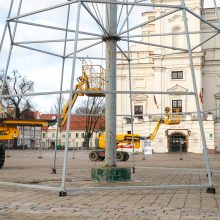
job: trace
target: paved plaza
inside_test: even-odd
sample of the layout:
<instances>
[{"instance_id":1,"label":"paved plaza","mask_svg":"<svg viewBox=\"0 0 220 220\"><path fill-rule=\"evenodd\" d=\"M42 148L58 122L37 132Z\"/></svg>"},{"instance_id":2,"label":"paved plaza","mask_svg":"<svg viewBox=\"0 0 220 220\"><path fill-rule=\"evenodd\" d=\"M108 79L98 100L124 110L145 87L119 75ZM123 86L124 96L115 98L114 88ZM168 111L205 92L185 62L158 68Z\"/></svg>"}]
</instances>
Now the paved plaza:
<instances>
[{"instance_id":1,"label":"paved plaza","mask_svg":"<svg viewBox=\"0 0 220 220\"><path fill-rule=\"evenodd\" d=\"M158 219L165 219L169 220L176 219L180 220L199 219L220 219L220 155L216 154L210 155L210 160L213 171L212 173L216 194L207 194L206 189L200 188L187 188L133 190L114 190L71 192L65 197L58 197L61 184L63 151L58 151L57 156L57 174L51 174L51 169L53 162L53 151L18 150L20 151L10 151L4 167L0 171L0 220L5 219L116 219L147 219L151 220ZM117 162L118 166L132 167L135 165L135 172L130 183L102 183L92 182L90 177L91 173L91 167L96 166L104 166L105 162L99 162L93 163L88 158L89 151L69 151L66 187L69 189L105 186L129 186L190 185L203 185L208 183L203 156L198 154L183 154L183 160L180 160L180 154L155 154L147 156L144 161L142 155L135 155L135 160L131 157L128 162ZM32 186L47 186L50 190L6 186L5 182L25 184L29 184Z\"/></svg>"}]
</instances>

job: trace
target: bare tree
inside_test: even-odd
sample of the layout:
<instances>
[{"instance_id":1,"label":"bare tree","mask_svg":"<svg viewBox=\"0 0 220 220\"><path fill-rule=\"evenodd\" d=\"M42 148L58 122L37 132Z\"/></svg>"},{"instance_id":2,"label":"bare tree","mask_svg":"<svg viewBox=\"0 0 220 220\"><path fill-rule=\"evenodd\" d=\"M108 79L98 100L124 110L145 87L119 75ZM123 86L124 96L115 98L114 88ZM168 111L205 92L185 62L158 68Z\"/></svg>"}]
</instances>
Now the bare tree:
<instances>
[{"instance_id":1,"label":"bare tree","mask_svg":"<svg viewBox=\"0 0 220 220\"><path fill-rule=\"evenodd\" d=\"M60 97L58 96L57 95L56 99L51 107L50 112L50 114L56 114L58 115L60 110L61 112L64 107L67 101L62 95L60 100Z\"/></svg>"},{"instance_id":2,"label":"bare tree","mask_svg":"<svg viewBox=\"0 0 220 220\"><path fill-rule=\"evenodd\" d=\"M76 109L76 113L85 115L86 119L85 131L84 140L84 148L89 148L89 143L90 139L92 136L95 129L102 130L104 130L104 124L100 123L98 127L98 121L100 121L103 116L102 115L104 112L104 98L100 97L89 97L88 99L83 102L82 102L81 106L80 106Z\"/></svg>"},{"instance_id":3,"label":"bare tree","mask_svg":"<svg viewBox=\"0 0 220 220\"><path fill-rule=\"evenodd\" d=\"M3 85L3 88L2 93L5 95L14 95L12 96L7 98L1 99L1 103L7 110L5 114L5 117L10 118L17 118L15 119L23 118L28 119L33 118L33 114L32 112L33 106L29 97L22 96L22 95L27 93L33 91L34 83L35 82L26 79L26 77L22 77L16 70L12 71L12 73L5 78L5 74L3 70L1 70L0 73L0 84L1 84L0 88L1 90ZM17 139L14 139L13 144L15 148L17 145ZM18 96L15 95L20 95Z\"/></svg>"},{"instance_id":4,"label":"bare tree","mask_svg":"<svg viewBox=\"0 0 220 220\"><path fill-rule=\"evenodd\" d=\"M2 104L9 109L14 109L12 110L7 112L7 117L20 118L21 118L22 114L26 112L30 111L33 109L33 105L30 99L30 97L20 96L13 96L20 93L22 95L32 91L33 91L34 86L34 82L30 80L28 80L24 77L19 74L17 70L12 71L12 73L6 77L6 79L4 83L5 74L3 70L1 70L0 75L0 80L1 84L0 89L2 89L2 85L4 82L3 93L5 95L14 95L10 97L6 98L2 100Z\"/></svg>"}]
</instances>

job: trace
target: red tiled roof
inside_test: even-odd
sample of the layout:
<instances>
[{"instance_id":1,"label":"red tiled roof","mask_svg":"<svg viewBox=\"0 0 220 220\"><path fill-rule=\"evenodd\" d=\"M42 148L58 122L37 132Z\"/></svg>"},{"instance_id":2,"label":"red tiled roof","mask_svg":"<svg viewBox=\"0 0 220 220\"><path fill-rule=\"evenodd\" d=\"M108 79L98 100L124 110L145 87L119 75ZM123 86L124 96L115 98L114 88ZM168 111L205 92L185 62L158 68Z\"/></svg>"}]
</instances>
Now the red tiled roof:
<instances>
[{"instance_id":1,"label":"red tiled roof","mask_svg":"<svg viewBox=\"0 0 220 220\"><path fill-rule=\"evenodd\" d=\"M52 120L56 119L57 115L58 114L41 114L40 117L40 119L45 120Z\"/></svg>"},{"instance_id":2,"label":"red tiled roof","mask_svg":"<svg viewBox=\"0 0 220 220\"><path fill-rule=\"evenodd\" d=\"M40 118L41 120L50 121L56 120L57 116L57 114L40 114ZM43 126L42 129L43 130L45 131L49 128L47 126Z\"/></svg>"},{"instance_id":3,"label":"red tiled roof","mask_svg":"<svg viewBox=\"0 0 220 220\"><path fill-rule=\"evenodd\" d=\"M71 116L70 129L71 130L85 130L86 128L86 120L87 116ZM103 130L105 127L105 122L104 117L100 118L99 118L96 124L95 129L99 130ZM65 130L66 128L66 123L61 129L61 130Z\"/></svg>"},{"instance_id":4,"label":"red tiled roof","mask_svg":"<svg viewBox=\"0 0 220 220\"><path fill-rule=\"evenodd\" d=\"M85 130L86 128L86 120L87 116L71 116L70 126L70 130ZM98 130L104 130L105 128L105 119L106 118L102 117L100 118L99 118L96 124L95 129ZM40 117L40 119L46 120L50 120L54 119L54 116L58 116L55 114L41 114ZM61 130L65 130L66 128L67 122L62 128L61 126ZM43 130L46 130L46 128L43 128Z\"/></svg>"}]
</instances>

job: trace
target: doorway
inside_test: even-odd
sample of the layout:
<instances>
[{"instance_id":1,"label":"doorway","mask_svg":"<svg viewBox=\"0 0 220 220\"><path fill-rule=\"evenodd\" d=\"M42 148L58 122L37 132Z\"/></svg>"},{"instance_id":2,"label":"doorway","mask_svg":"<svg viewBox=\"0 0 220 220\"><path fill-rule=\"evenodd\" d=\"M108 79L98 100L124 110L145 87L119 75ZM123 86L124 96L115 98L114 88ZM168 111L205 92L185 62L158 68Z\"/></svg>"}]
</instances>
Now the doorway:
<instances>
[{"instance_id":1,"label":"doorway","mask_svg":"<svg viewBox=\"0 0 220 220\"><path fill-rule=\"evenodd\" d=\"M169 141L169 152L180 152L182 149L182 152L187 152L187 145L186 136L184 134L177 132L169 136L168 143Z\"/></svg>"}]
</instances>

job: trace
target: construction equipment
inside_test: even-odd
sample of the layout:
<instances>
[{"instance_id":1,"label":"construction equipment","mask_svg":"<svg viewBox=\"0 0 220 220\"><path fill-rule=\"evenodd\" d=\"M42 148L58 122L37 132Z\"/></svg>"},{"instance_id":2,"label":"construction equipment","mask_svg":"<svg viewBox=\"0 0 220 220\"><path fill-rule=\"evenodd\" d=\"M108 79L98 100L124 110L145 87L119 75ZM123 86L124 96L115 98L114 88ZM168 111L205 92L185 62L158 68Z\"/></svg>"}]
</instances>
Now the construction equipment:
<instances>
[{"instance_id":1,"label":"construction equipment","mask_svg":"<svg viewBox=\"0 0 220 220\"><path fill-rule=\"evenodd\" d=\"M162 117L158 119L158 121L156 125L156 126L153 131L149 136L148 138L152 141L154 140L159 129L161 125L161 124L172 125L176 125L180 123L180 116L176 114L170 114L171 110L169 107L166 107L165 110L165 114L166 112L165 117L167 118L163 119ZM178 108L177 111L175 112L178 112Z\"/></svg>"},{"instance_id":2,"label":"construction equipment","mask_svg":"<svg viewBox=\"0 0 220 220\"><path fill-rule=\"evenodd\" d=\"M76 101L78 96L84 96L84 95L92 97L103 96L104 87L105 83L104 84L105 70L99 65L91 65L93 64L88 65L84 59L82 67L82 76L77 78L77 83L75 87L75 91L72 95L71 106L69 106L69 100L66 104L63 109L59 122L59 126L64 126L67 120L67 115L69 107L72 109ZM19 137L19 130L16 126L45 126L46 121L42 120L38 120L8 119L2 119L0 122L0 141L9 140L13 140ZM5 152L4 148L0 145L0 169L4 165L5 157Z\"/></svg>"},{"instance_id":3,"label":"construction equipment","mask_svg":"<svg viewBox=\"0 0 220 220\"><path fill-rule=\"evenodd\" d=\"M13 140L19 137L19 130L17 126L48 126L48 123L54 121L49 121L33 119L28 120L22 119L1 119L0 122L0 141L11 140ZM1 144L0 147L0 170L3 166L5 161L5 151L3 146Z\"/></svg>"},{"instance_id":4,"label":"construction equipment","mask_svg":"<svg viewBox=\"0 0 220 220\"><path fill-rule=\"evenodd\" d=\"M158 121L152 133L147 137L143 137L137 134L134 134L133 137L134 145L132 145L132 135L130 134L117 134L116 137L116 147L117 151L116 153L116 157L118 161L127 161L129 158L129 154L125 151L122 150L132 148L136 149L140 148L140 141L145 139L149 139L152 141L154 140L159 129L161 125L161 124L172 125L176 125L180 123L180 116L176 114L175 115L170 113L170 111L171 111L169 107L165 107L165 118L164 120L161 116ZM98 138L96 142L96 147L100 148L97 150L93 150L89 155L90 160L93 161L103 161L105 158L105 135L101 134Z\"/></svg>"},{"instance_id":5,"label":"construction equipment","mask_svg":"<svg viewBox=\"0 0 220 220\"><path fill-rule=\"evenodd\" d=\"M84 96L84 95L92 97L103 96L105 95L100 91L104 91L104 69L99 65L83 65L82 68L82 76L78 77L77 79L77 83L75 87L75 91L72 95L70 108L72 109L79 95L80 96ZM69 107L69 102L68 100L66 104L64 107L60 117L59 126L64 126L67 120L68 111ZM95 67L99 69L99 71L94 71Z\"/></svg>"},{"instance_id":6,"label":"construction equipment","mask_svg":"<svg viewBox=\"0 0 220 220\"><path fill-rule=\"evenodd\" d=\"M116 157L118 161L127 161L129 158L129 154L125 151L122 150L128 149L132 149L133 147L136 149L140 148L140 144L141 136L136 134L133 135L134 143L132 146L132 135L130 134L120 134L116 135L116 147L117 151L116 153ZM105 158L105 138L106 138L104 134L100 134L96 141L96 147L100 148L98 149L100 150L95 150L91 152L90 151L89 157L91 161L103 161Z\"/></svg>"}]
</instances>

